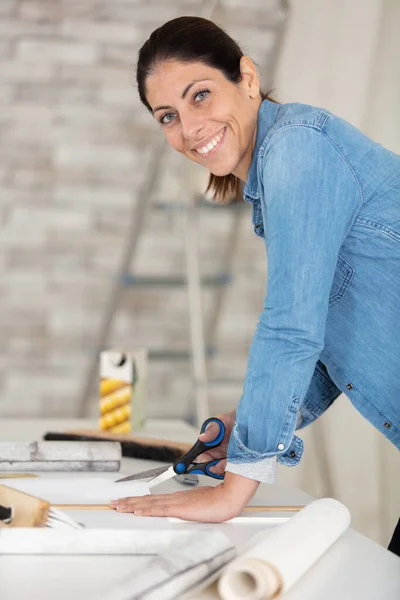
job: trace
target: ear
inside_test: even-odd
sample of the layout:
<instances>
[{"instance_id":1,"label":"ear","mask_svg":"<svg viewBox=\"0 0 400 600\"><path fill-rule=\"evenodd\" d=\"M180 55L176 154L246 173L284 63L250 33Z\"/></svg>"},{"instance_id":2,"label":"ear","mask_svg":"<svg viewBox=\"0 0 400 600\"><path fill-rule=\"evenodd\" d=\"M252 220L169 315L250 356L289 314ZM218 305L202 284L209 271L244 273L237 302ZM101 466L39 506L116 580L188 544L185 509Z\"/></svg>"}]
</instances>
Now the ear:
<instances>
[{"instance_id":1,"label":"ear","mask_svg":"<svg viewBox=\"0 0 400 600\"><path fill-rule=\"evenodd\" d=\"M260 84L258 75L254 64L251 59L247 56L242 56L240 60L240 70L242 78L241 85L242 83L243 88L250 98L258 98L260 95Z\"/></svg>"}]
</instances>

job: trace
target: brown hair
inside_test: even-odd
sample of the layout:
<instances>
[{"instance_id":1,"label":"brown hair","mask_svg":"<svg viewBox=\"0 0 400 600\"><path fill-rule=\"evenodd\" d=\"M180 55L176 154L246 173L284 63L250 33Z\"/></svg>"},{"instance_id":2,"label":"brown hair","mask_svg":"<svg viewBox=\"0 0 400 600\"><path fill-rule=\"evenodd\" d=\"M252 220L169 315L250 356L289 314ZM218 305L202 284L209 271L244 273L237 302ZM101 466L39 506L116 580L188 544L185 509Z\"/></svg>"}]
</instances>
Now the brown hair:
<instances>
[{"instance_id":1,"label":"brown hair","mask_svg":"<svg viewBox=\"0 0 400 600\"><path fill-rule=\"evenodd\" d=\"M220 70L229 81L237 83L241 80L240 65L240 59L244 54L236 42L223 30L212 21L199 17L185 16L170 20L154 31L139 51L136 75L140 100L147 108L152 113L151 107L147 101L145 88L147 77L153 73L159 64L166 60L174 59L184 62L202 62L208 66ZM234 175L217 176L210 173L208 185L206 190L216 202L223 204L242 200L243 185L242 181ZM262 98L272 100L267 94L261 92Z\"/></svg>"}]
</instances>

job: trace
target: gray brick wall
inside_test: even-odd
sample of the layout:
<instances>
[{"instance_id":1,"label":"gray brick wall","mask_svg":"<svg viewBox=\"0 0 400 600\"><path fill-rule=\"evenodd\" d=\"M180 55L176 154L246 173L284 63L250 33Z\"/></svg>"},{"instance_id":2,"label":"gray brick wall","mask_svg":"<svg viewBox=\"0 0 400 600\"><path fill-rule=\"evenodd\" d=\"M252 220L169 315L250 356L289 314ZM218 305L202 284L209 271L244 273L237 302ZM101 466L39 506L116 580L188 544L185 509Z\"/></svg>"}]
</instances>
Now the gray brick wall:
<instances>
[{"instance_id":1,"label":"gray brick wall","mask_svg":"<svg viewBox=\"0 0 400 600\"><path fill-rule=\"evenodd\" d=\"M165 1L122 0L0 0L0 213L1 235L0 260L0 415L75 415L87 365L96 353L95 341L121 255L137 193L152 157L152 149L160 133L136 97L133 66L138 49L152 30L166 20L184 14L197 14L203 3L196 0ZM218 329L218 353L210 366L210 374L220 379L235 379L237 383L215 385L209 390L214 410L233 407L239 399L249 345L263 297L265 277L265 258L262 244L252 235L249 211L243 221L235 275ZM186 349L189 338L186 290L141 291L125 293L108 345ZM222 1L215 17L264 68L263 73L267 78L278 31L270 27L279 15L277 0ZM143 234L135 267L140 274L184 273L182 214L153 211L148 228ZM190 368L187 363L154 362L150 366L149 415L185 416L192 398ZM221 255L229 228L230 212L204 211L200 216L201 264L203 273L211 274L218 271L215 257ZM167 201L183 200L178 170L171 155L171 170L167 169L160 182L157 198ZM204 311L207 318L214 299L211 290L204 292ZM92 412L96 412L96 394L94 390Z\"/></svg>"}]
</instances>

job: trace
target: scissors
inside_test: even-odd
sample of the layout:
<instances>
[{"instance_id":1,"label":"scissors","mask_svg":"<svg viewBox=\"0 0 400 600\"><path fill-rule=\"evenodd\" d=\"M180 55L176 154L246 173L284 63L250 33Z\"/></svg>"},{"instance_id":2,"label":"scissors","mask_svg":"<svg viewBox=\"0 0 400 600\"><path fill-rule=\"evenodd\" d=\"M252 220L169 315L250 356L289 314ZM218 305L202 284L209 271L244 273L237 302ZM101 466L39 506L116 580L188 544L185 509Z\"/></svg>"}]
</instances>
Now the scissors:
<instances>
[{"instance_id":1,"label":"scissors","mask_svg":"<svg viewBox=\"0 0 400 600\"><path fill-rule=\"evenodd\" d=\"M206 475L215 479L223 480L225 475L219 475L210 471L210 468L218 463L222 458L200 463L194 463L194 459L209 449L218 447L223 441L225 434L225 427L222 421L217 418L213 417L205 420L201 427L200 434L204 432L210 423L217 423L219 427L219 432L216 438L208 442L204 442L197 440L190 450L181 458L172 465L153 469L128 476L118 480L116 482L121 482L140 479L151 478L148 482L150 488L168 480L177 475L197 474Z\"/></svg>"}]
</instances>

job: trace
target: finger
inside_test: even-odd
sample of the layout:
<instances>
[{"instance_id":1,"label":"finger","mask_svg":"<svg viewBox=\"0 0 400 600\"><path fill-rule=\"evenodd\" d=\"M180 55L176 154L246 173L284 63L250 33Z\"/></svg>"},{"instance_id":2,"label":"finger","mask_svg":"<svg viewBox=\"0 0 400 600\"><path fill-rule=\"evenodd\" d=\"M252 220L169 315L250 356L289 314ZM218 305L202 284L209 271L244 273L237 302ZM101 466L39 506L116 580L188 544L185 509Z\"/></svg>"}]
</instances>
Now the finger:
<instances>
[{"instance_id":1,"label":"finger","mask_svg":"<svg viewBox=\"0 0 400 600\"><path fill-rule=\"evenodd\" d=\"M207 462L211 460L214 460L226 458L226 448L222 445L209 451L203 453L197 457L194 461L195 462Z\"/></svg>"},{"instance_id":2,"label":"finger","mask_svg":"<svg viewBox=\"0 0 400 600\"><path fill-rule=\"evenodd\" d=\"M213 460L216 458L209 452L204 452L196 458L193 462L198 463L203 462L207 462L211 460Z\"/></svg>"},{"instance_id":3,"label":"finger","mask_svg":"<svg viewBox=\"0 0 400 600\"><path fill-rule=\"evenodd\" d=\"M114 507L118 505L129 503L134 503L134 502L142 499L145 498L149 499L153 497L151 494L148 494L144 496L132 497L123 497L116 499L114 499L110 500L109 504Z\"/></svg>"},{"instance_id":4,"label":"finger","mask_svg":"<svg viewBox=\"0 0 400 600\"><path fill-rule=\"evenodd\" d=\"M232 512L225 502L218 502L220 486L213 487L207 486L193 490L166 495L145 496L141 497L128 498L126 503L122 507L118 506L118 512L125 513L133 513L138 516L167 517L173 517L193 521L216 522L225 521L233 516Z\"/></svg>"},{"instance_id":5,"label":"finger","mask_svg":"<svg viewBox=\"0 0 400 600\"><path fill-rule=\"evenodd\" d=\"M139 509L152 506L163 504L173 505L182 502L182 499L178 498L170 497L166 495L160 495L154 497L150 499L142 498L129 499L122 501L117 501L117 509L126 506L135 509Z\"/></svg>"},{"instance_id":6,"label":"finger","mask_svg":"<svg viewBox=\"0 0 400 600\"><path fill-rule=\"evenodd\" d=\"M130 507L117 511L126 513L133 512L136 516L151 517L160 517L185 518L188 510L186 505L178 504L166 504L161 503L153 505L137 508L133 511L128 509ZM196 520L195 517L190 520Z\"/></svg>"},{"instance_id":7,"label":"finger","mask_svg":"<svg viewBox=\"0 0 400 600\"><path fill-rule=\"evenodd\" d=\"M147 512L152 510L157 504L151 502L129 501L122 501L124 502L119 502L113 507L117 512L126 513L131 513L138 514L138 511L142 511ZM162 506L163 505L160 501L157 505Z\"/></svg>"},{"instance_id":8,"label":"finger","mask_svg":"<svg viewBox=\"0 0 400 600\"><path fill-rule=\"evenodd\" d=\"M220 426L215 422L211 422L206 428L206 430L199 436L199 440L205 442L209 442L214 440L218 437L220 430Z\"/></svg>"},{"instance_id":9,"label":"finger","mask_svg":"<svg viewBox=\"0 0 400 600\"><path fill-rule=\"evenodd\" d=\"M165 517L173 516L174 508L173 504L172 506L166 504L155 504L157 505L135 509L135 515L140 516Z\"/></svg>"},{"instance_id":10,"label":"finger","mask_svg":"<svg viewBox=\"0 0 400 600\"><path fill-rule=\"evenodd\" d=\"M203 504L200 506L196 503L192 504L188 503L183 504L181 503L176 505L160 504L144 509L135 510L135 515L145 517L149 516L156 517L163 517L176 518L190 521L205 522L217 522L226 520L232 517L229 513L220 516L219 511L215 511L215 506L211 505Z\"/></svg>"},{"instance_id":11,"label":"finger","mask_svg":"<svg viewBox=\"0 0 400 600\"><path fill-rule=\"evenodd\" d=\"M214 465L208 469L211 471L211 472L219 475L223 475L225 472L226 465L227 463L226 459L222 459L215 465Z\"/></svg>"},{"instance_id":12,"label":"finger","mask_svg":"<svg viewBox=\"0 0 400 600\"><path fill-rule=\"evenodd\" d=\"M121 498L110 502L110 506L121 512L136 512L137 509L146 509L153 506L164 504L173 505L182 502L182 495L186 492L177 492L172 494L158 495L149 495L134 497Z\"/></svg>"},{"instance_id":13,"label":"finger","mask_svg":"<svg viewBox=\"0 0 400 600\"><path fill-rule=\"evenodd\" d=\"M140 516L165 517L176 518L193 521L203 520L197 508L186 504L177 504L173 505L165 504L159 504L146 508L135 510L135 515ZM209 517L204 520L210 520Z\"/></svg>"}]
</instances>

